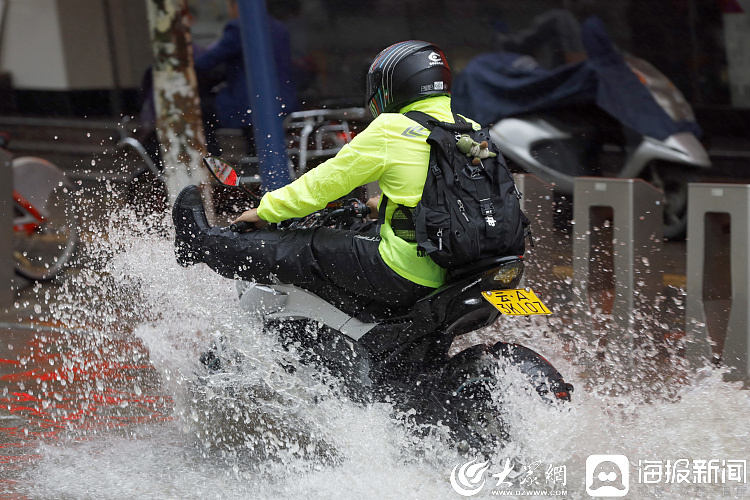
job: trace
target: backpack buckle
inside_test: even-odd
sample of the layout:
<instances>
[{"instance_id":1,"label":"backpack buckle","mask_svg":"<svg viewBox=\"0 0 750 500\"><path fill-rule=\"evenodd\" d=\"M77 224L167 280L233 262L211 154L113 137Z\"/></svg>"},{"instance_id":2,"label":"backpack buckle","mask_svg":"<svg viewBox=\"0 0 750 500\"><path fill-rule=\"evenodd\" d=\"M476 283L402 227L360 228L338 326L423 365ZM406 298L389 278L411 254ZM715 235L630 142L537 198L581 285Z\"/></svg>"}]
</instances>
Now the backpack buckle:
<instances>
[{"instance_id":1,"label":"backpack buckle","mask_svg":"<svg viewBox=\"0 0 750 500\"><path fill-rule=\"evenodd\" d=\"M482 214L485 216L490 216L495 215L496 212L492 203L488 201L484 202L480 202L480 206L482 210Z\"/></svg>"},{"instance_id":2,"label":"backpack buckle","mask_svg":"<svg viewBox=\"0 0 750 500\"><path fill-rule=\"evenodd\" d=\"M493 227L496 225L496 221L493 216L496 214L493 204L488 201L483 203L480 202L480 206L482 211L482 215L483 215L488 226Z\"/></svg>"},{"instance_id":3,"label":"backpack buckle","mask_svg":"<svg viewBox=\"0 0 750 500\"><path fill-rule=\"evenodd\" d=\"M480 165L465 164L465 170L467 174L468 174L470 178L477 178L481 176L483 169L480 163Z\"/></svg>"}]
</instances>

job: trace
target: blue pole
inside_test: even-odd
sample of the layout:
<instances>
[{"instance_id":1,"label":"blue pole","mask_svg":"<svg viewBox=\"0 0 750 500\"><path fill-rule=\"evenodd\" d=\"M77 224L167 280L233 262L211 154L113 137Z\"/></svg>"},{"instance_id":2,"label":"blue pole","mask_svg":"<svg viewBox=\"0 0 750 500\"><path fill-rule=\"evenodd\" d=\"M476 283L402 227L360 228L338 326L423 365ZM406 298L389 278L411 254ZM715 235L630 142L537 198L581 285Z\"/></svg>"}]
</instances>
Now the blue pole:
<instances>
[{"instance_id":1,"label":"blue pole","mask_svg":"<svg viewBox=\"0 0 750 500\"><path fill-rule=\"evenodd\" d=\"M291 182L287 161L284 130L280 115L281 109L278 99L279 93L277 75L272 53L271 40L267 22L268 16L265 0L238 0L239 16L245 68L252 112L251 119L260 165L260 172L265 190L274 190Z\"/></svg>"}]
</instances>

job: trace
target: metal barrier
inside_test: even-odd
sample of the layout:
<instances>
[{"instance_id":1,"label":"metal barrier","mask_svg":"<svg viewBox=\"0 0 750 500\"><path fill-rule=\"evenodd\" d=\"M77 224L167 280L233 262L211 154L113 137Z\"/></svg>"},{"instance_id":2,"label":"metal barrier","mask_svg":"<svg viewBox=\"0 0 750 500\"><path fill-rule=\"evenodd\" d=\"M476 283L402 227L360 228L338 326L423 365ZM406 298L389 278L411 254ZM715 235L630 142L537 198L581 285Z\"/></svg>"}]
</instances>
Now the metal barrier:
<instances>
[{"instance_id":1,"label":"metal barrier","mask_svg":"<svg viewBox=\"0 0 750 500\"><path fill-rule=\"evenodd\" d=\"M594 326L590 316L593 291L601 291L601 301L605 301L605 291L613 290L613 295L607 295L611 300L611 305L602 303L598 304L606 312L610 307L614 321L623 335L634 327L632 313L638 305L652 303L661 289L663 268L662 263L662 192L640 179L619 179L578 177L575 182L574 202L573 279L579 288L581 304L574 316L578 325L584 328L591 334ZM631 344L633 339L632 335L622 339ZM599 264L600 269L592 271L593 264ZM598 262L607 258L610 262Z\"/></svg>"},{"instance_id":2,"label":"metal barrier","mask_svg":"<svg viewBox=\"0 0 750 500\"><path fill-rule=\"evenodd\" d=\"M13 178L11 166L12 155L0 147L0 179L7 179L0 182L0 309L9 308L13 301L14 294L11 288L14 271L13 244Z\"/></svg>"},{"instance_id":3,"label":"metal barrier","mask_svg":"<svg viewBox=\"0 0 750 500\"><path fill-rule=\"evenodd\" d=\"M712 357L738 369L726 378L735 380L746 379L750 374L750 356L748 352L750 331L750 195L750 184L689 184L688 200L687 283L686 332L688 341L686 351L689 359L701 361Z\"/></svg>"},{"instance_id":4,"label":"metal barrier","mask_svg":"<svg viewBox=\"0 0 750 500\"><path fill-rule=\"evenodd\" d=\"M514 178L517 186L522 195L521 201L521 208L530 220L533 240L533 247L527 242L524 277L524 284L532 287L537 287L550 281L554 262L554 249L555 245L553 212L554 208L554 196L552 186L532 174L515 174Z\"/></svg>"}]
</instances>

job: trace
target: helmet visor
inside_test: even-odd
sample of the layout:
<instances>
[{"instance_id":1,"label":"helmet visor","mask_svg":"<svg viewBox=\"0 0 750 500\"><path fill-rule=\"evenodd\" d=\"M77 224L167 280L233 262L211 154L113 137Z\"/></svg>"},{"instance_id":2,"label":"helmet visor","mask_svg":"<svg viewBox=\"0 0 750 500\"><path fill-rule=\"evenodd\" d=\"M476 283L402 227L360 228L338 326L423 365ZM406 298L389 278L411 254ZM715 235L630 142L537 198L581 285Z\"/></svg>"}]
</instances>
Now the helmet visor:
<instances>
[{"instance_id":1,"label":"helmet visor","mask_svg":"<svg viewBox=\"0 0 750 500\"><path fill-rule=\"evenodd\" d=\"M376 117L383 112L383 97L381 93L382 87L382 70L376 69L377 70L368 72L366 86L366 99L365 106L369 108L373 116Z\"/></svg>"}]
</instances>

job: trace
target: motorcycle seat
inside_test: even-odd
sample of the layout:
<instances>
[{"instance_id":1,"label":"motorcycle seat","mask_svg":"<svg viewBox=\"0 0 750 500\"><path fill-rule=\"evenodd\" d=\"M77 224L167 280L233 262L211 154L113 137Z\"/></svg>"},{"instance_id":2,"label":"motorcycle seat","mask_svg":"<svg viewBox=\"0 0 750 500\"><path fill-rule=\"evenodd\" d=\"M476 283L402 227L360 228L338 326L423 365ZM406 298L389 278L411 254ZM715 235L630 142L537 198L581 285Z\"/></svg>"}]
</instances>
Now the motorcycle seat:
<instances>
[{"instance_id":1,"label":"motorcycle seat","mask_svg":"<svg viewBox=\"0 0 750 500\"><path fill-rule=\"evenodd\" d=\"M470 263L460 267L449 270L445 284L430 295L430 297L441 292L445 288L450 286L457 281L464 279L470 276L494 269L513 261L521 261L522 257L513 255L511 256L495 256ZM371 302L354 316L361 321L366 322L376 322L388 320L395 320L399 318L411 316L412 306L399 308L387 304L376 302ZM419 301L428 300L424 298Z\"/></svg>"}]
</instances>

